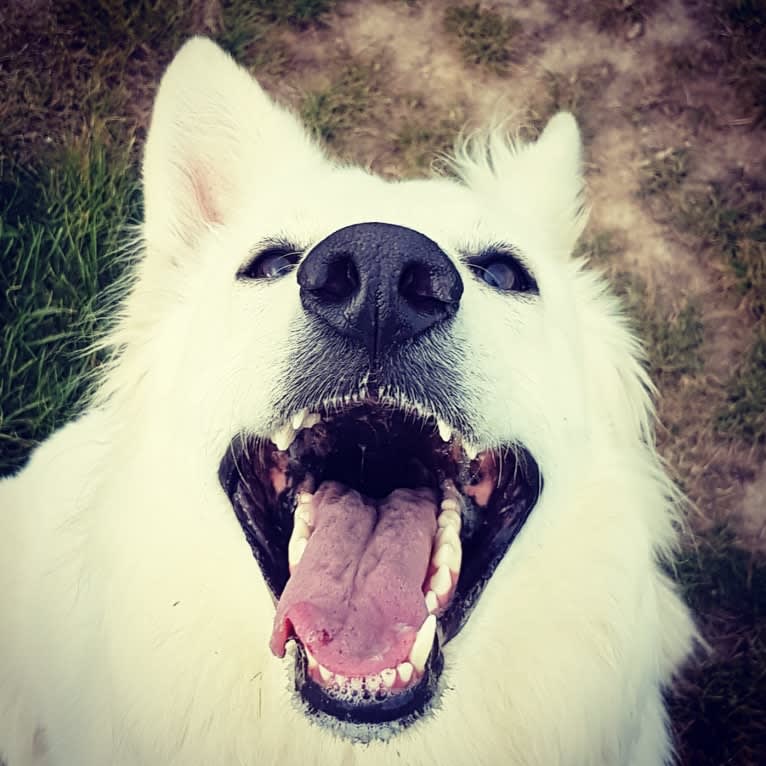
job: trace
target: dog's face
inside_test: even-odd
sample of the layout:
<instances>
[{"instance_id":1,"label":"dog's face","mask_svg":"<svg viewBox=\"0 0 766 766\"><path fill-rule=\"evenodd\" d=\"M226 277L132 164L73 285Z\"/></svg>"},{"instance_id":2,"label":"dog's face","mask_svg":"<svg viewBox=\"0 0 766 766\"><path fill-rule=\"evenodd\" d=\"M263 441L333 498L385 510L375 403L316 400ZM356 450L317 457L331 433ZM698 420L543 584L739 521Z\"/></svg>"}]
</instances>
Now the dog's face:
<instances>
[{"instance_id":1,"label":"dog's face","mask_svg":"<svg viewBox=\"0 0 766 766\"><path fill-rule=\"evenodd\" d=\"M394 183L328 161L291 116L274 105L247 74L208 42L194 40L179 54L161 85L145 154L146 253L116 341L125 345L122 358L106 383L106 393L125 400L127 431L135 417L152 423L154 447L134 476L163 489L148 502L159 539L182 541L163 554L169 574L151 580L165 595L182 592L199 610L193 642L230 651L225 678L265 673L279 700L266 703L274 716L291 714L289 696L301 703L299 719L329 724L350 739L374 739L466 713L467 700L500 679L508 690L520 681L520 668L541 659L533 635L558 592L567 615L581 595L579 572L571 570L567 539L584 504L600 502L587 477L613 445L638 443L648 413L643 381L630 340L601 284L570 257L581 226L580 136L571 115L556 116L535 145L513 149L497 133L468 147L455 161L456 178ZM553 673L551 682L520 690L541 709L561 677ZM592 541L569 538L587 560ZM550 587L556 566L570 583ZM551 631L567 630L553 608Z\"/></svg>"}]
</instances>

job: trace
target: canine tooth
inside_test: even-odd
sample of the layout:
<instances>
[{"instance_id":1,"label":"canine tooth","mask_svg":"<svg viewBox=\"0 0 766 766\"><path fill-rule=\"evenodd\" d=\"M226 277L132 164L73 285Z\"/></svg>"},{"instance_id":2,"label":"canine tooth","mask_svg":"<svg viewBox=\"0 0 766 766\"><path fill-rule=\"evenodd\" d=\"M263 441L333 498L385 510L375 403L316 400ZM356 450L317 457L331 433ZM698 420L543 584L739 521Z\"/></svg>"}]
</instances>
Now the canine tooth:
<instances>
[{"instance_id":1,"label":"canine tooth","mask_svg":"<svg viewBox=\"0 0 766 766\"><path fill-rule=\"evenodd\" d=\"M445 564L438 568L436 572L432 576L430 582L430 589L438 596L445 596L450 590L452 586L452 577L448 566Z\"/></svg>"},{"instance_id":2,"label":"canine tooth","mask_svg":"<svg viewBox=\"0 0 766 766\"><path fill-rule=\"evenodd\" d=\"M438 609L439 605L438 599L436 595L433 590L429 590L425 596L425 601L429 614L433 614Z\"/></svg>"},{"instance_id":3,"label":"canine tooth","mask_svg":"<svg viewBox=\"0 0 766 766\"><path fill-rule=\"evenodd\" d=\"M461 518L459 512L449 509L441 511L443 512L437 517L437 524L439 528L452 527L458 534L461 528Z\"/></svg>"},{"instance_id":4,"label":"canine tooth","mask_svg":"<svg viewBox=\"0 0 766 766\"><path fill-rule=\"evenodd\" d=\"M310 532L307 521L299 515L297 513L294 519L294 526L291 539L308 539Z\"/></svg>"},{"instance_id":5,"label":"canine tooth","mask_svg":"<svg viewBox=\"0 0 766 766\"><path fill-rule=\"evenodd\" d=\"M480 450L477 446L467 441L463 443L463 448L469 460L474 460L478 455Z\"/></svg>"},{"instance_id":6,"label":"canine tooth","mask_svg":"<svg viewBox=\"0 0 766 766\"><path fill-rule=\"evenodd\" d=\"M296 433L293 429L290 424L286 424L281 428L274 432L271 438L278 450L283 451L287 450L293 442Z\"/></svg>"},{"instance_id":7,"label":"canine tooth","mask_svg":"<svg viewBox=\"0 0 766 766\"><path fill-rule=\"evenodd\" d=\"M303 429L311 428L321 422L322 418L320 414L315 412L310 412L304 417L303 422Z\"/></svg>"},{"instance_id":8,"label":"canine tooth","mask_svg":"<svg viewBox=\"0 0 766 766\"><path fill-rule=\"evenodd\" d=\"M300 504L296 507L295 514L295 518L300 520L308 527L313 526L313 521L311 509L308 504Z\"/></svg>"},{"instance_id":9,"label":"canine tooth","mask_svg":"<svg viewBox=\"0 0 766 766\"><path fill-rule=\"evenodd\" d=\"M463 551L460 544L456 545L452 542L442 544L433 559L434 566L439 567L446 566L452 572L456 573L460 571L460 565L463 560Z\"/></svg>"},{"instance_id":10,"label":"canine tooth","mask_svg":"<svg viewBox=\"0 0 766 766\"><path fill-rule=\"evenodd\" d=\"M300 430L304 423L305 418L308 413L308 409L304 408L294 415L292 422L292 426L295 432Z\"/></svg>"},{"instance_id":11,"label":"canine tooth","mask_svg":"<svg viewBox=\"0 0 766 766\"><path fill-rule=\"evenodd\" d=\"M288 560L291 568L295 568L300 561L305 550L308 540L304 537L292 537L288 546Z\"/></svg>"},{"instance_id":12,"label":"canine tooth","mask_svg":"<svg viewBox=\"0 0 766 766\"><path fill-rule=\"evenodd\" d=\"M318 662L308 649L304 647L308 663L309 669L317 668Z\"/></svg>"},{"instance_id":13,"label":"canine tooth","mask_svg":"<svg viewBox=\"0 0 766 766\"><path fill-rule=\"evenodd\" d=\"M445 527L437 534L436 545L436 550L432 558L432 562L435 567L440 568L446 565L452 572L459 572L462 558L462 552L459 538L452 527Z\"/></svg>"},{"instance_id":14,"label":"canine tooth","mask_svg":"<svg viewBox=\"0 0 766 766\"><path fill-rule=\"evenodd\" d=\"M444 544L449 544L454 549L459 549L461 546L459 535L452 524L448 524L438 530L435 539L435 546L437 550Z\"/></svg>"},{"instance_id":15,"label":"canine tooth","mask_svg":"<svg viewBox=\"0 0 766 766\"><path fill-rule=\"evenodd\" d=\"M391 688L395 682L397 673L396 669L392 668L388 668L381 671L380 675L383 685L387 688Z\"/></svg>"},{"instance_id":16,"label":"canine tooth","mask_svg":"<svg viewBox=\"0 0 766 766\"><path fill-rule=\"evenodd\" d=\"M329 682L332 677L333 677L333 673L323 665L319 664L318 667L319 672L322 679L325 683Z\"/></svg>"},{"instance_id":17,"label":"canine tooth","mask_svg":"<svg viewBox=\"0 0 766 766\"><path fill-rule=\"evenodd\" d=\"M427 618L418 632L408 658L414 669L421 673L424 669L434 640L436 625L436 617L431 613Z\"/></svg>"},{"instance_id":18,"label":"canine tooth","mask_svg":"<svg viewBox=\"0 0 766 766\"><path fill-rule=\"evenodd\" d=\"M445 442L449 442L452 435L452 431L450 427L447 423L440 419L437 420L437 425L440 438Z\"/></svg>"},{"instance_id":19,"label":"canine tooth","mask_svg":"<svg viewBox=\"0 0 766 766\"><path fill-rule=\"evenodd\" d=\"M405 684L409 683L413 673L413 666L408 660L398 665L396 669L400 679Z\"/></svg>"}]
</instances>

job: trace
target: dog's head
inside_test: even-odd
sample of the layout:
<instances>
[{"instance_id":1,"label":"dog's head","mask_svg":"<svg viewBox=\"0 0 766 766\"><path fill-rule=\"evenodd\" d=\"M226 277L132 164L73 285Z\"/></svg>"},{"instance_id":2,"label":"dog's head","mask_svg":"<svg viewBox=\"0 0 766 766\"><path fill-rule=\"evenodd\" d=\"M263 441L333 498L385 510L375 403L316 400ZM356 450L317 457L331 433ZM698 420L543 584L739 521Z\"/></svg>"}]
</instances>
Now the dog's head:
<instances>
[{"instance_id":1,"label":"dog's head","mask_svg":"<svg viewBox=\"0 0 766 766\"><path fill-rule=\"evenodd\" d=\"M535 144L514 147L497 130L465 144L453 160L453 177L395 183L329 161L292 116L272 102L249 75L209 42L195 39L182 50L163 80L155 107L145 156L145 252L117 339L123 350L105 391L152 408L140 416L173 437L164 445L168 476L184 474L209 507L199 509L190 490L185 522L237 528L235 557L251 582L227 581L242 612L258 612L271 637L251 636L271 648L275 668L291 645L293 691L311 717L337 724L352 737L384 736L424 716L442 697L451 668L471 668L474 651L499 670L509 663L497 637L513 625L514 596L529 585L517 572L520 561L545 568L545 532L588 502L570 495L613 447L639 448L648 415L645 379L613 300L571 254L582 224L580 141L575 121L568 113L554 117Z\"/></svg>"}]
</instances>

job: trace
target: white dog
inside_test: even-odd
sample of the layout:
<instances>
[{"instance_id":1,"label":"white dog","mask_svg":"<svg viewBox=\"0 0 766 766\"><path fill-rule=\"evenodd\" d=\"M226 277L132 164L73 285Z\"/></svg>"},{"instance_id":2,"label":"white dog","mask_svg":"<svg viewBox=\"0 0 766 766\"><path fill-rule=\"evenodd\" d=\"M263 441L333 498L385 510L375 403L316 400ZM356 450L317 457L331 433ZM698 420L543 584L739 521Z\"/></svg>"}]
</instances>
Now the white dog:
<instances>
[{"instance_id":1,"label":"white dog","mask_svg":"<svg viewBox=\"0 0 766 766\"><path fill-rule=\"evenodd\" d=\"M162 81L146 146L143 256L109 341L115 355L88 410L36 450L25 470L0 485L0 745L7 766L278 764L410 765L589 764L652 766L672 759L662 693L693 642L693 622L660 566L674 543L674 492L652 447L649 384L614 297L570 254L583 225L579 134L571 115L556 115L535 145L512 147L497 131L467 144L454 161L457 178L392 183L328 160L289 113L274 105L247 73L207 40L197 39L183 47Z\"/></svg>"}]
</instances>

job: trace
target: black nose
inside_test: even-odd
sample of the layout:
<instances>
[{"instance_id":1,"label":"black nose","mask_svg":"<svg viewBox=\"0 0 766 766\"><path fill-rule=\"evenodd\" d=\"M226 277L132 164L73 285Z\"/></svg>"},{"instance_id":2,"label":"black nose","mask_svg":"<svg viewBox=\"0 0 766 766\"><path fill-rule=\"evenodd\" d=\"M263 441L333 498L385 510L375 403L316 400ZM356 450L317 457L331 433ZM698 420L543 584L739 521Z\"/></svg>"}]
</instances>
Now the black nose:
<instances>
[{"instance_id":1,"label":"black nose","mask_svg":"<svg viewBox=\"0 0 766 766\"><path fill-rule=\"evenodd\" d=\"M343 336L357 340L368 349L371 359L375 359L393 347L454 316L457 311L463 290L462 279L451 261L435 242L418 232L402 226L380 223L361 223L340 229L317 244L301 263L297 276L303 310L318 317Z\"/></svg>"}]
</instances>

